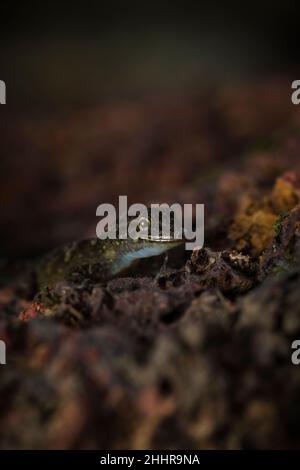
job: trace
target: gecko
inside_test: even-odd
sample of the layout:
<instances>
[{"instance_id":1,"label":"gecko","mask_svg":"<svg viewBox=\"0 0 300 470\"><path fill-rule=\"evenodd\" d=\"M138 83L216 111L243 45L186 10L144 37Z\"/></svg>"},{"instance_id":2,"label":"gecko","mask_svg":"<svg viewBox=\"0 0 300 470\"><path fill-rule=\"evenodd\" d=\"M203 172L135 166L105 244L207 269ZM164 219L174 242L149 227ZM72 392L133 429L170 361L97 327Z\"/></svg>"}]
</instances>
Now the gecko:
<instances>
[{"instance_id":1,"label":"gecko","mask_svg":"<svg viewBox=\"0 0 300 470\"><path fill-rule=\"evenodd\" d=\"M148 217L140 216L137 221L137 231L143 228L143 237L120 239L109 239L89 238L69 243L55 249L43 258L38 263L36 267L36 279L38 288L42 289L48 286L52 286L59 282L66 281L75 283L87 279L102 282L110 280L132 266L137 260L159 255L183 243L183 239L179 239L176 235L174 228L174 224L171 218L170 236L162 236L161 224L160 224L158 236L153 237L150 230L147 231L147 237L144 236L144 229L151 226L151 212L148 208Z\"/></svg>"}]
</instances>

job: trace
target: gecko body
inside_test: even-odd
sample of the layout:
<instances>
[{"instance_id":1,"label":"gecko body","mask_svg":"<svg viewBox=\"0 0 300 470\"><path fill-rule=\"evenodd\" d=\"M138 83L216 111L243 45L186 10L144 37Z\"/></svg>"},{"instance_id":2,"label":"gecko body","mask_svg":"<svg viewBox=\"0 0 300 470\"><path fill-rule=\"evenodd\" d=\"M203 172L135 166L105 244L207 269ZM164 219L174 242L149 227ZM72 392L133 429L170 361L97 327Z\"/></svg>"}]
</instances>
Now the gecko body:
<instances>
[{"instance_id":1,"label":"gecko body","mask_svg":"<svg viewBox=\"0 0 300 470\"><path fill-rule=\"evenodd\" d=\"M171 227L170 236L166 238L160 234L154 240L150 234L146 237L134 239L130 238L124 239L110 239L108 238L103 240L96 238L85 239L67 244L54 250L39 262L36 269L36 275L38 287L42 288L53 285L64 280L74 282L80 282L84 279L92 279L101 282L112 278L131 266L137 260L159 255L182 243L182 240L175 237L173 225ZM147 220L141 217L140 224L151 223L150 212Z\"/></svg>"}]
</instances>

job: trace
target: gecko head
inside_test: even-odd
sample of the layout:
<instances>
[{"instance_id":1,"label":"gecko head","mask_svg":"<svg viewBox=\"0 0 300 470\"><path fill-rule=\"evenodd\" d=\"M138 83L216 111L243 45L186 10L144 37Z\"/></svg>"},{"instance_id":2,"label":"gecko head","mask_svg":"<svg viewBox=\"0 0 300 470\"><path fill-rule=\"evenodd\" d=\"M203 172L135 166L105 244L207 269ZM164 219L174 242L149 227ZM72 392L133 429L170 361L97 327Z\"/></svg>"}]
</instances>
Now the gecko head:
<instances>
[{"instance_id":1,"label":"gecko head","mask_svg":"<svg viewBox=\"0 0 300 470\"><path fill-rule=\"evenodd\" d=\"M160 217L160 211L152 208L143 211L137 216L126 216L127 239L131 241L119 244L119 262L117 269L128 267L134 261L141 258L145 258L160 255L177 246L182 244L184 241L181 234L181 225L171 212L170 217ZM125 220L121 221L122 229L125 228ZM118 233L120 233L120 218L119 223Z\"/></svg>"},{"instance_id":2,"label":"gecko head","mask_svg":"<svg viewBox=\"0 0 300 470\"><path fill-rule=\"evenodd\" d=\"M170 218L160 217L159 211L152 208L149 208L137 217L128 217L128 237L131 242L125 244L120 251L121 255L120 257L122 265L127 267L134 261L141 258L145 258L160 255L177 246L183 243L182 237L180 238L181 233L179 224L171 213ZM134 229L132 234L131 231L132 227Z\"/></svg>"},{"instance_id":3,"label":"gecko head","mask_svg":"<svg viewBox=\"0 0 300 470\"><path fill-rule=\"evenodd\" d=\"M147 208L147 214L141 214L135 219L136 240L144 243L145 244L154 244L152 243L176 246L177 245L183 243L181 222L172 211L167 211L165 212L152 207L153 208Z\"/></svg>"}]
</instances>

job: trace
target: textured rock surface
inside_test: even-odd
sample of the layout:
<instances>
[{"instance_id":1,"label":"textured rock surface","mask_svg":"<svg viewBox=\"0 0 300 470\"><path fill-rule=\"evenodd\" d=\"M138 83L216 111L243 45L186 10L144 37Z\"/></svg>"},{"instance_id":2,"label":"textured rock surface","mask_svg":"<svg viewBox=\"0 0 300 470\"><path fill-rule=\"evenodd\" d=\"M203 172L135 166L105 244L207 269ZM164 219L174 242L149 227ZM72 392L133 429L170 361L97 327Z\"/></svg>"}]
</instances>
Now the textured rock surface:
<instances>
[{"instance_id":1,"label":"textured rock surface","mask_svg":"<svg viewBox=\"0 0 300 470\"><path fill-rule=\"evenodd\" d=\"M285 83L268 82L249 89L219 91L216 98L196 97L167 105L143 103L114 105L75 113L63 122L60 118L34 119L29 123L21 119L16 130L23 155L22 165L28 179L18 171L16 158L7 158L2 165L14 177L2 184L6 206L2 220L2 267L0 295L0 337L7 343L7 365L0 368L0 448L109 448L113 449L136 448L196 449L201 448L300 448L300 368L291 364L291 342L300 338L299 201L300 140L295 131L300 126L300 115L280 96ZM63 282L39 292L30 276L33 255L45 253L52 245L90 233L88 216L100 202L111 200L128 187L132 200L175 200L192 203L206 203L206 247L192 253L173 252L166 270L161 258L148 260L126 276L104 283L88 282L82 286ZM20 150L8 132L2 146L17 157ZM21 218L8 225L8 220L16 207ZM27 184L32 189L27 198L21 198L19 193ZM40 153L46 155L44 163L34 158ZM265 141L272 142L267 151Z\"/></svg>"}]
</instances>

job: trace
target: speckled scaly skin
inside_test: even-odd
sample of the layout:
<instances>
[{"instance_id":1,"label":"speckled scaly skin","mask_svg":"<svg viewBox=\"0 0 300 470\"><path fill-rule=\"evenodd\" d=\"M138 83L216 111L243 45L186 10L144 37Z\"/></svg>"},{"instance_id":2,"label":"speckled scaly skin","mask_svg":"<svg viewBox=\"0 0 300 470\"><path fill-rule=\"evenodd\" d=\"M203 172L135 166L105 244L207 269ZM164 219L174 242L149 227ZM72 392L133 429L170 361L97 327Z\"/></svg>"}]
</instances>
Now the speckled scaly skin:
<instances>
[{"instance_id":1,"label":"speckled scaly skin","mask_svg":"<svg viewBox=\"0 0 300 470\"><path fill-rule=\"evenodd\" d=\"M167 251L181 243L181 240L170 239L169 241L134 240L130 239L122 240L101 240L97 238L91 238L68 244L56 249L40 261L37 266L36 271L36 276L38 287L42 288L53 285L64 280L71 282L82 282L83 279L91 278L96 281L105 281L117 275L129 267L138 259L158 255Z\"/></svg>"}]
</instances>

